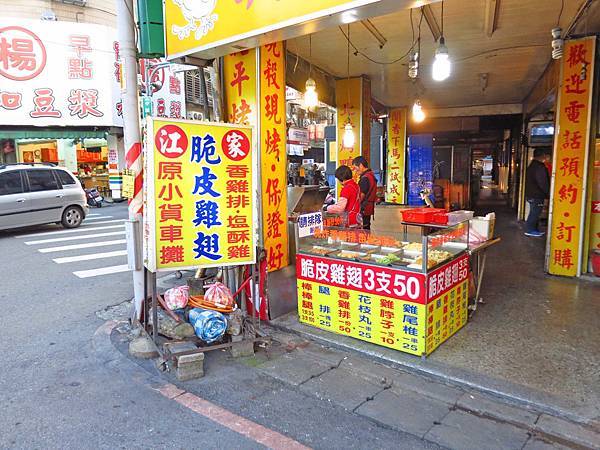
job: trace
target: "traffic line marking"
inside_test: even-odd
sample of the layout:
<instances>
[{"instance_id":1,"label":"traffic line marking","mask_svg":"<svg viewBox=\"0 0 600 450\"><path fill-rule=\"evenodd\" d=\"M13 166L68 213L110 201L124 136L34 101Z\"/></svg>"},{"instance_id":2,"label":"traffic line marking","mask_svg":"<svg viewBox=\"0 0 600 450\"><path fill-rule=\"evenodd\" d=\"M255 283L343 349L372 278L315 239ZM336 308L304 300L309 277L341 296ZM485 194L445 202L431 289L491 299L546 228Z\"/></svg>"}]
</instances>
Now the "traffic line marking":
<instances>
[{"instance_id":1,"label":"traffic line marking","mask_svg":"<svg viewBox=\"0 0 600 450\"><path fill-rule=\"evenodd\" d=\"M310 448L305 446L297 441L278 432L265 427L257 423L240 416L194 394L180 390L173 385L167 384L157 389L165 397L175 401L183 406L200 415L243 436L267 447L271 449L302 450L310 450Z\"/></svg>"},{"instance_id":2,"label":"traffic line marking","mask_svg":"<svg viewBox=\"0 0 600 450\"><path fill-rule=\"evenodd\" d=\"M38 249L38 252L42 253L46 253L66 251L97 247L114 245L127 243L125 239L118 239L120 240L115 240L99 242L88 243L69 245L63 246Z\"/></svg>"},{"instance_id":3,"label":"traffic line marking","mask_svg":"<svg viewBox=\"0 0 600 450\"><path fill-rule=\"evenodd\" d=\"M106 252L66 257L56 258L52 260L56 263L60 264L91 260L121 256L127 255L127 250L118 250L116 251Z\"/></svg>"},{"instance_id":4,"label":"traffic line marking","mask_svg":"<svg viewBox=\"0 0 600 450\"><path fill-rule=\"evenodd\" d=\"M78 271L73 272L73 274L80 278L87 278L104 275L111 274L120 273L130 271L129 266L126 264L123 265L111 266L95 269L86 270Z\"/></svg>"},{"instance_id":5,"label":"traffic line marking","mask_svg":"<svg viewBox=\"0 0 600 450\"><path fill-rule=\"evenodd\" d=\"M60 242L76 240L80 240L96 238L109 236L124 235L127 233L124 231L116 231L118 232L98 233L88 235L68 237L55 238L32 241L25 242L26 245L33 245L49 243L56 242Z\"/></svg>"},{"instance_id":6,"label":"traffic line marking","mask_svg":"<svg viewBox=\"0 0 600 450\"><path fill-rule=\"evenodd\" d=\"M95 225L104 222L99 222L92 224L93 226L83 227L74 229L50 231L16 236L14 237L19 238L25 238L43 236L59 234L67 234L79 232L85 232L95 230L113 229L120 228L124 227L124 224L120 225L107 226L103 227L102 226L96 227ZM112 223L119 221L106 221Z\"/></svg>"},{"instance_id":7,"label":"traffic line marking","mask_svg":"<svg viewBox=\"0 0 600 450\"><path fill-rule=\"evenodd\" d=\"M86 216L88 217L99 216L102 214L98 213L91 213Z\"/></svg>"},{"instance_id":8,"label":"traffic line marking","mask_svg":"<svg viewBox=\"0 0 600 450\"><path fill-rule=\"evenodd\" d=\"M107 215L108 216L103 216L91 217L91 219L89 214L84 220L84 222L87 221L101 220L102 219L113 218L113 216Z\"/></svg>"}]
</instances>

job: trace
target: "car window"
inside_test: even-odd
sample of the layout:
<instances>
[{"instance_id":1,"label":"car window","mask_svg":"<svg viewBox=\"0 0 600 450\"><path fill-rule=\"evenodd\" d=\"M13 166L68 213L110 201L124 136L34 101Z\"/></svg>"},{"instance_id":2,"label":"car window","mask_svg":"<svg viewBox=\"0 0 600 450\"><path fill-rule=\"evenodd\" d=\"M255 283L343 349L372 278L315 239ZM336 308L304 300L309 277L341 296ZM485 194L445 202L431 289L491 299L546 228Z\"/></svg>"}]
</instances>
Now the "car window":
<instances>
[{"instance_id":1,"label":"car window","mask_svg":"<svg viewBox=\"0 0 600 450\"><path fill-rule=\"evenodd\" d=\"M0 195L6 195L22 193L23 189L20 171L11 171L0 174Z\"/></svg>"},{"instance_id":2,"label":"car window","mask_svg":"<svg viewBox=\"0 0 600 450\"><path fill-rule=\"evenodd\" d=\"M31 170L27 171L27 175L29 182L30 191L33 192L51 190L56 190L61 188L55 178L52 170L41 170Z\"/></svg>"},{"instance_id":3,"label":"car window","mask_svg":"<svg viewBox=\"0 0 600 450\"><path fill-rule=\"evenodd\" d=\"M75 185L76 183L75 179L68 173L66 171L60 170L56 170L56 174L57 174L59 179L63 186L66 185Z\"/></svg>"}]
</instances>

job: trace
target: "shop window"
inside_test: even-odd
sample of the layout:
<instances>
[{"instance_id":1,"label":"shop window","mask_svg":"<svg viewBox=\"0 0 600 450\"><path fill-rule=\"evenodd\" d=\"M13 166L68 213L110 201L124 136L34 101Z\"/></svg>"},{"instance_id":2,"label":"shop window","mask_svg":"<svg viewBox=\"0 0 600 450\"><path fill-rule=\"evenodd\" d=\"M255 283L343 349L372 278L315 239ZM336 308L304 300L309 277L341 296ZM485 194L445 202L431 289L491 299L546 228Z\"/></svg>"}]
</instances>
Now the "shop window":
<instances>
[{"instance_id":1,"label":"shop window","mask_svg":"<svg viewBox=\"0 0 600 450\"><path fill-rule=\"evenodd\" d=\"M60 181L63 186L68 185L75 185L76 183L75 179L68 173L65 171L61 170L57 170L56 173L57 174Z\"/></svg>"},{"instance_id":2,"label":"shop window","mask_svg":"<svg viewBox=\"0 0 600 450\"><path fill-rule=\"evenodd\" d=\"M31 170L27 171L27 175L29 183L30 192L34 192L61 189L54 175L52 170Z\"/></svg>"},{"instance_id":3,"label":"shop window","mask_svg":"<svg viewBox=\"0 0 600 450\"><path fill-rule=\"evenodd\" d=\"M5 195L18 194L23 192L23 188L22 183L21 176L19 171L12 171L0 174L0 196Z\"/></svg>"}]
</instances>

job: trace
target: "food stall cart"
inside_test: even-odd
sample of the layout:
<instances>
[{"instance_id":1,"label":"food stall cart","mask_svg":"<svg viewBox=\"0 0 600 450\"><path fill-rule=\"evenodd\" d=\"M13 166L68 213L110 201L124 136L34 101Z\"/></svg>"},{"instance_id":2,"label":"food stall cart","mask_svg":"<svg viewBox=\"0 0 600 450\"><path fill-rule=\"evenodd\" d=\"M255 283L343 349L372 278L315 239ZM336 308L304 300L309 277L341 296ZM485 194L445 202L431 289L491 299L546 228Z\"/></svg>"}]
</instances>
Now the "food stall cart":
<instances>
[{"instance_id":1,"label":"food stall cart","mask_svg":"<svg viewBox=\"0 0 600 450\"><path fill-rule=\"evenodd\" d=\"M426 356L459 330L467 322L468 282L468 258L469 221L423 235L412 233L379 233L362 230L325 227L309 237L300 238L296 261L299 318L302 323L416 355Z\"/></svg>"}]
</instances>

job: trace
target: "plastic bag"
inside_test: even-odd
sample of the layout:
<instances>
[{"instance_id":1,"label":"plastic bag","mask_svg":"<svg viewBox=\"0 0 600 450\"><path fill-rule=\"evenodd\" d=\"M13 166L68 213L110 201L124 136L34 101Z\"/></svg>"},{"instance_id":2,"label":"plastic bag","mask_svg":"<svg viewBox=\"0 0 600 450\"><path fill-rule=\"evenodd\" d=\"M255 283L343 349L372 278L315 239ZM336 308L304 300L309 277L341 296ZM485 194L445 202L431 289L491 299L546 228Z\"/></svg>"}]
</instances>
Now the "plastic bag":
<instances>
[{"instance_id":1,"label":"plastic bag","mask_svg":"<svg viewBox=\"0 0 600 450\"><path fill-rule=\"evenodd\" d=\"M194 308L189 311L189 323L193 326L196 336L206 343L211 343L219 339L224 335L228 325L228 322L226 316L216 311L201 309L203 308Z\"/></svg>"},{"instance_id":2,"label":"plastic bag","mask_svg":"<svg viewBox=\"0 0 600 450\"><path fill-rule=\"evenodd\" d=\"M219 309L227 309L231 310L234 306L234 300L231 291L223 284L218 282L209 286L205 293L204 297L204 301L207 305L207 307L213 306Z\"/></svg>"},{"instance_id":3,"label":"plastic bag","mask_svg":"<svg viewBox=\"0 0 600 450\"><path fill-rule=\"evenodd\" d=\"M164 295L164 299L167 306L170 310L174 310L183 308L187 305L189 298L189 286L179 286L167 290Z\"/></svg>"}]
</instances>

